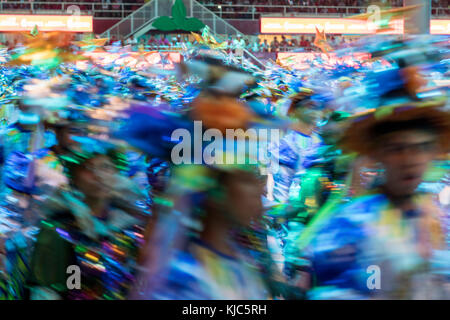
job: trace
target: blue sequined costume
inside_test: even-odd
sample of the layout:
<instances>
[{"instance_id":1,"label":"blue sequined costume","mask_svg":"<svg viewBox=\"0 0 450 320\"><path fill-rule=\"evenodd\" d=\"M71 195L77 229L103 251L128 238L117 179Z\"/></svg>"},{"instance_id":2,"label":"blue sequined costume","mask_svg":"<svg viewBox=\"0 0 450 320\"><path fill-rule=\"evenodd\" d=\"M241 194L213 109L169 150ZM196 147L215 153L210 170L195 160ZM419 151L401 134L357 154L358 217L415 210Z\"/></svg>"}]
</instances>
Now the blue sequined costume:
<instances>
[{"instance_id":1,"label":"blue sequined costume","mask_svg":"<svg viewBox=\"0 0 450 320\"><path fill-rule=\"evenodd\" d=\"M310 299L364 299L374 297L389 299L448 299L448 285L450 278L450 263L448 245L445 240L449 232L448 218L449 212L439 210L428 193L415 196L418 210L404 212L393 207L385 195L377 192L358 198L347 204L341 205L315 236L308 250L316 280L316 286L310 293Z\"/></svg>"},{"instance_id":2,"label":"blue sequined costume","mask_svg":"<svg viewBox=\"0 0 450 320\"><path fill-rule=\"evenodd\" d=\"M321 144L321 140L319 136L315 134L308 136L297 131L289 130L281 140L279 144L275 143L271 145L270 149L271 167L271 171L273 175L274 182L273 195L274 200L280 202L286 202L289 198L291 192L296 191L292 189L296 184L298 187L297 175L304 173L306 163L312 158L313 158L318 148Z\"/></svg>"}]
</instances>

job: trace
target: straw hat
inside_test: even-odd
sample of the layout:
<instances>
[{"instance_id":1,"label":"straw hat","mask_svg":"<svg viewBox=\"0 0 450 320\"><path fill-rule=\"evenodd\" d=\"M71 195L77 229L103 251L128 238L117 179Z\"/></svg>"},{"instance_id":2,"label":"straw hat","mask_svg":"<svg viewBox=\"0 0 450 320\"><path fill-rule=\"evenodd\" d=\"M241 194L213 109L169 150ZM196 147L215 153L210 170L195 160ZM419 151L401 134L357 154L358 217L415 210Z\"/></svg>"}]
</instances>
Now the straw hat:
<instances>
[{"instance_id":1,"label":"straw hat","mask_svg":"<svg viewBox=\"0 0 450 320\"><path fill-rule=\"evenodd\" d=\"M356 115L350 119L348 125L341 142L343 148L349 151L355 151L361 154L369 155L372 152L374 135L373 130L375 126L381 123L395 123L413 121L425 121L435 127L439 133L439 140L440 150L445 153L450 151L450 111L445 107L447 100L447 96L442 96L431 99L423 101L417 101L384 106Z\"/></svg>"}]
</instances>

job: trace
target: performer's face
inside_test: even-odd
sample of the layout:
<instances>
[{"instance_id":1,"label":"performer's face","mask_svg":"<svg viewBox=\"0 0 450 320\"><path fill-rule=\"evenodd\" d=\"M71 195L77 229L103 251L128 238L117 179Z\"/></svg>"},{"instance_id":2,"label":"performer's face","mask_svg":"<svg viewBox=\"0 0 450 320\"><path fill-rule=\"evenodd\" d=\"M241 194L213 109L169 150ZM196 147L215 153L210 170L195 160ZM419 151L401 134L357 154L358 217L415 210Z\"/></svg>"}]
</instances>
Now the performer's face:
<instances>
[{"instance_id":1,"label":"performer's face","mask_svg":"<svg viewBox=\"0 0 450 320\"><path fill-rule=\"evenodd\" d=\"M62 127L64 128L60 128L55 131L57 140L59 145L64 148L71 148L69 147L75 144L75 143L72 139L72 135L75 131L71 130L73 129L69 127Z\"/></svg>"},{"instance_id":2,"label":"performer's face","mask_svg":"<svg viewBox=\"0 0 450 320\"><path fill-rule=\"evenodd\" d=\"M314 109L305 108L301 108L295 112L296 118L306 123L307 124L317 124L322 119L323 115L322 111Z\"/></svg>"},{"instance_id":3,"label":"performer's face","mask_svg":"<svg viewBox=\"0 0 450 320\"><path fill-rule=\"evenodd\" d=\"M114 165L108 157L104 156L98 156L85 162L83 169L82 167L77 173L75 179L75 184L79 190L87 195L95 195L101 198L106 197L111 189L114 185L114 174L116 173Z\"/></svg>"},{"instance_id":4,"label":"performer's face","mask_svg":"<svg viewBox=\"0 0 450 320\"><path fill-rule=\"evenodd\" d=\"M291 116L309 125L316 125L322 120L324 116L324 112L319 108L316 102L310 101L304 101L302 107L299 107L293 110Z\"/></svg>"},{"instance_id":5,"label":"performer's face","mask_svg":"<svg viewBox=\"0 0 450 320\"><path fill-rule=\"evenodd\" d=\"M329 145L336 144L341 136L342 132L343 132L341 124L337 122L333 121L329 121L326 125L321 128L321 136L325 143Z\"/></svg>"},{"instance_id":6,"label":"performer's face","mask_svg":"<svg viewBox=\"0 0 450 320\"><path fill-rule=\"evenodd\" d=\"M438 151L437 144L437 138L435 134L431 132L420 130L407 130L403 131L399 131L386 134L379 137L375 148L376 158L384 165L386 182L385 183L386 188L394 195L401 196L411 195L421 182L430 162L436 157Z\"/></svg>"}]
</instances>

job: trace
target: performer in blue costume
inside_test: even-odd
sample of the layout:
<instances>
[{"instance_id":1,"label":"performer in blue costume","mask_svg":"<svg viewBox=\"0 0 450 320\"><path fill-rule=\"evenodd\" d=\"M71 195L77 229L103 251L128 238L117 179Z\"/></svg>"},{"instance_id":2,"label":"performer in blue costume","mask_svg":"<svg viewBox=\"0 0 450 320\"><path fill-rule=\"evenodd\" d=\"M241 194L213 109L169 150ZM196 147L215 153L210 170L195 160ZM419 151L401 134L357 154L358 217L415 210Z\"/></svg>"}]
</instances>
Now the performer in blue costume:
<instances>
[{"instance_id":1,"label":"performer in blue costume","mask_svg":"<svg viewBox=\"0 0 450 320\"><path fill-rule=\"evenodd\" d=\"M9 166L14 164L18 158L23 158L28 157L36 153L42 153L41 151L54 145L56 141L55 135L51 131L44 129L43 120L39 115L35 107L26 103L22 100L18 100L18 120L4 127L1 135L1 139L3 152L2 157L5 161L5 167L3 171L1 184L2 188L0 189L5 195L11 192L4 188L4 184L12 190L16 190L15 186L8 183L9 179L8 174L14 174L14 170Z\"/></svg>"},{"instance_id":2,"label":"performer in blue costume","mask_svg":"<svg viewBox=\"0 0 450 320\"><path fill-rule=\"evenodd\" d=\"M322 120L323 114L323 102L318 95L314 95L312 91L308 89L304 89L304 91L296 95L292 100L287 113L294 121L284 137L280 140L279 144L275 144L270 147L271 169L273 179L269 179L268 190L268 198L278 202L286 202L289 198L291 192L295 191L291 189L300 182L295 179L304 172L304 165L307 160L315 155L321 143L319 135L315 132L318 123Z\"/></svg>"},{"instance_id":3,"label":"performer in blue costume","mask_svg":"<svg viewBox=\"0 0 450 320\"><path fill-rule=\"evenodd\" d=\"M316 131L318 123L322 120L324 103L322 97L314 93L309 89L301 89L302 91L294 96L291 100L287 113L293 121L283 138L277 143L273 143L269 148L270 165L267 186L267 198L268 206L271 207L267 214L272 220L269 241L274 259L278 264L281 271L284 267L284 248L289 231L288 226L288 220L294 215L296 210L295 205L292 211L288 207L292 199L298 200L299 194L300 177L305 173L305 164L315 157L322 142L320 137Z\"/></svg>"},{"instance_id":4,"label":"performer in blue costume","mask_svg":"<svg viewBox=\"0 0 450 320\"><path fill-rule=\"evenodd\" d=\"M382 166L384 173L376 186L366 194L341 205L322 223L305 254L310 257L312 272L314 276L313 287L309 294L311 299L360 299L373 298L396 299L449 299L448 282L450 271L447 237L449 232L448 214L438 206L436 195L423 193L417 190L432 160L450 151L450 112L445 108L447 97L436 92L432 94L419 94L418 88L411 90L413 78L410 73L411 69L398 75L404 81L405 87L388 92L384 97L389 99L380 101L389 102L395 97L395 104L383 106L354 118L344 135L343 145L346 149L371 157Z\"/></svg>"}]
</instances>

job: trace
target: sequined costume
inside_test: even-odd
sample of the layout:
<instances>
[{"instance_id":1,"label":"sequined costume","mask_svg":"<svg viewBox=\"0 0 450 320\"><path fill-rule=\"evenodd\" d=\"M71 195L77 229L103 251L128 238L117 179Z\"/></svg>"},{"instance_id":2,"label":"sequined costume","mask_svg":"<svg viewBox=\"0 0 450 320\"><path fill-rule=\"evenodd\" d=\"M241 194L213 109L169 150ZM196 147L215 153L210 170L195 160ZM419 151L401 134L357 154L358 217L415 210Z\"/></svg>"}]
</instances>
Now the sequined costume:
<instances>
[{"instance_id":1,"label":"sequined costume","mask_svg":"<svg viewBox=\"0 0 450 320\"><path fill-rule=\"evenodd\" d=\"M417 194L414 200L417 205L418 210L403 212L393 207L385 195L375 191L367 195L358 198L347 204L341 205L323 225L314 238L307 252L312 262L315 278L315 288L309 292L310 299L360 299L373 298L396 299L448 299L448 288L450 269L448 245L444 239L449 232L448 213L441 210L434 204L430 194Z\"/></svg>"},{"instance_id":2,"label":"sequined costume","mask_svg":"<svg viewBox=\"0 0 450 320\"><path fill-rule=\"evenodd\" d=\"M3 143L5 147L4 153L6 158L12 151L20 152L24 153L39 149L53 146L56 142L55 136L53 132L47 130L42 132L42 137L40 132L36 131L31 131L24 128L18 124L11 124L4 130L3 135Z\"/></svg>"},{"instance_id":3,"label":"sequined costume","mask_svg":"<svg viewBox=\"0 0 450 320\"><path fill-rule=\"evenodd\" d=\"M1 174L2 180L0 183L0 193L9 193L6 188L4 179L7 172L13 169L10 165L8 168L8 161L14 166L17 158L28 158L36 152L42 156L41 150L52 147L56 142L55 135L50 131L45 131L41 132L28 130L17 124L12 124L2 129L0 135L2 147L2 158L7 166L1 169ZM12 175L12 172L8 173ZM10 188L12 186L6 186Z\"/></svg>"},{"instance_id":4,"label":"sequined costume","mask_svg":"<svg viewBox=\"0 0 450 320\"><path fill-rule=\"evenodd\" d=\"M101 218L92 215L89 208L84 204L82 195L78 192L61 190L58 194L53 196L46 205L47 218L41 222L39 234L37 238L31 262L31 273L29 279L29 284L32 298L61 299L124 299L133 280L133 273L136 266L135 260L143 238L140 221L111 204ZM81 289L68 288L66 284L67 278L67 267L71 265L79 266L81 270Z\"/></svg>"},{"instance_id":5,"label":"sequined costume","mask_svg":"<svg viewBox=\"0 0 450 320\"><path fill-rule=\"evenodd\" d=\"M167 279L160 287L155 289L151 295L151 299L188 300L230 300L243 299L258 300L267 299L269 295L265 287L262 279L252 265L247 262L243 253L238 251L237 257L232 257L219 252L209 246L200 240L196 239L192 239L187 245L185 250L181 250L177 252L167 271Z\"/></svg>"},{"instance_id":6,"label":"sequined costume","mask_svg":"<svg viewBox=\"0 0 450 320\"><path fill-rule=\"evenodd\" d=\"M10 208L4 207L0 207L0 300L9 300L26 299L26 293L25 286L29 273L29 256L35 236L38 230L34 227L30 226L25 226L23 218L11 205Z\"/></svg>"},{"instance_id":7,"label":"sequined costume","mask_svg":"<svg viewBox=\"0 0 450 320\"><path fill-rule=\"evenodd\" d=\"M289 198L291 194L298 194L298 175L304 173L306 162L315 155L321 142L319 135L313 134L310 136L305 135L297 131L289 130L284 137L280 140L279 144L272 144L270 148L271 167L274 183L272 195L274 200L278 202L286 202Z\"/></svg>"}]
</instances>

